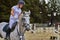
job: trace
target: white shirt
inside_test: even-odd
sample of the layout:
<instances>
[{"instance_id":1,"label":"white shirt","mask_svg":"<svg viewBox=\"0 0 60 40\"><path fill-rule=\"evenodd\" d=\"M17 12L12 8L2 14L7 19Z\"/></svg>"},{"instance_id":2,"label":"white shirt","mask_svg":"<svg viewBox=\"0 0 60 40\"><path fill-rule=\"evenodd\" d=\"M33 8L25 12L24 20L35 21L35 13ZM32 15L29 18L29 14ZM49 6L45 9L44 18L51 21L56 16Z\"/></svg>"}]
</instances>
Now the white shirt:
<instances>
[{"instance_id":1,"label":"white shirt","mask_svg":"<svg viewBox=\"0 0 60 40\"><path fill-rule=\"evenodd\" d=\"M14 16L11 15L10 18L12 19L18 19L18 17L21 13L22 12L20 8L17 7L19 6L13 6L12 9L14 9ZM15 17L16 18L14 18L14 17Z\"/></svg>"}]
</instances>

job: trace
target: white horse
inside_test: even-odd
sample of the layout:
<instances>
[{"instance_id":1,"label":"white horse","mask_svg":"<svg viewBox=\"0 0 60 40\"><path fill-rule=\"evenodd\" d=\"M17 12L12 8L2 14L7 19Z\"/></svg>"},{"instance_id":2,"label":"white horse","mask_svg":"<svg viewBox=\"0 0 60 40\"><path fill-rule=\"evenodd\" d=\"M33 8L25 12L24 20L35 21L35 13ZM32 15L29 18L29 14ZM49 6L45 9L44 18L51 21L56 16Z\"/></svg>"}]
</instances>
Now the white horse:
<instances>
[{"instance_id":1,"label":"white horse","mask_svg":"<svg viewBox=\"0 0 60 40\"><path fill-rule=\"evenodd\" d=\"M24 19L24 14L21 14L19 18L19 20L14 30L15 31L12 31L10 35L10 39L7 40L26 40L24 38L24 34L26 30L26 27L27 29L28 30L30 29L28 28L27 27L29 25L25 25L28 23L25 22L27 22L25 17ZM1 22L0 25L0 37L5 39L6 37L6 32L3 31L3 28L9 23L3 22ZM26 13L30 14L30 10L29 12Z\"/></svg>"}]
</instances>

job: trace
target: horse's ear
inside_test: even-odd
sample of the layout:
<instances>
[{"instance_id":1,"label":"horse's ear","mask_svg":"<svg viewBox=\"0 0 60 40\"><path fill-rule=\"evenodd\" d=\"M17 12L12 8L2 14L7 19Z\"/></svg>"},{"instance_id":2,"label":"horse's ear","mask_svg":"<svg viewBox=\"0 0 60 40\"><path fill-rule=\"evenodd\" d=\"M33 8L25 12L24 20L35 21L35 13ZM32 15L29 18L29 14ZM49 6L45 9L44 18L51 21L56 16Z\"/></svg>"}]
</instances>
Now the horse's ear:
<instances>
[{"instance_id":1,"label":"horse's ear","mask_svg":"<svg viewBox=\"0 0 60 40\"><path fill-rule=\"evenodd\" d=\"M23 15L25 12L26 11L23 11Z\"/></svg>"}]
</instances>

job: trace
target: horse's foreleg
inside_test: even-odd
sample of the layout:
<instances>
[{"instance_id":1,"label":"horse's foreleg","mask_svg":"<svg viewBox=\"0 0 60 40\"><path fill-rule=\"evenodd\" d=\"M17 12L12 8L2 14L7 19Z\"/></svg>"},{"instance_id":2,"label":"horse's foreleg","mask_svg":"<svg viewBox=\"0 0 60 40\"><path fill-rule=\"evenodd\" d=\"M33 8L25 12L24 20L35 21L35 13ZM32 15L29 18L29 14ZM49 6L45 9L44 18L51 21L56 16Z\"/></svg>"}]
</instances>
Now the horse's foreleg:
<instances>
[{"instance_id":1,"label":"horse's foreleg","mask_svg":"<svg viewBox=\"0 0 60 40\"><path fill-rule=\"evenodd\" d=\"M21 33L20 36L20 40L25 40L24 35L24 33Z\"/></svg>"},{"instance_id":2,"label":"horse's foreleg","mask_svg":"<svg viewBox=\"0 0 60 40\"><path fill-rule=\"evenodd\" d=\"M22 25L20 28L20 40L25 40L24 36L25 30L25 29Z\"/></svg>"}]
</instances>

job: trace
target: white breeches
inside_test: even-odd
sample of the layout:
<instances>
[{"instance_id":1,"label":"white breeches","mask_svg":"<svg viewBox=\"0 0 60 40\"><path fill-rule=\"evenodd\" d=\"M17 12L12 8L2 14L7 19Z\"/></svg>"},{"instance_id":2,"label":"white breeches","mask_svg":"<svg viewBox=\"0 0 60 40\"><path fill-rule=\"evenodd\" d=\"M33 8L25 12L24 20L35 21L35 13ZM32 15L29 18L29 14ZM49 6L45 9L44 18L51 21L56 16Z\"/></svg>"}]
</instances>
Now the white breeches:
<instances>
[{"instance_id":1,"label":"white breeches","mask_svg":"<svg viewBox=\"0 0 60 40\"><path fill-rule=\"evenodd\" d=\"M13 23L17 21L19 19L10 18L9 24L9 28L12 28Z\"/></svg>"}]
</instances>

